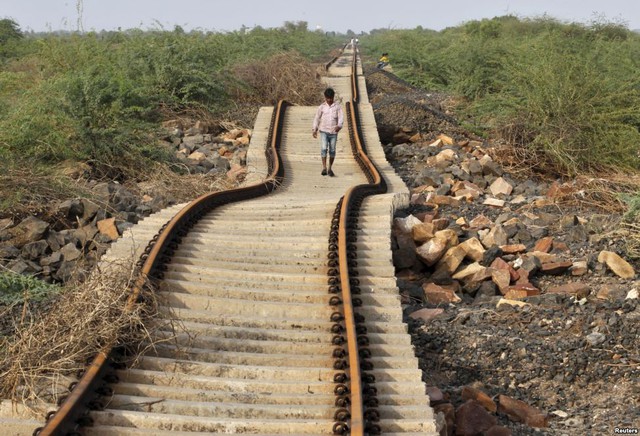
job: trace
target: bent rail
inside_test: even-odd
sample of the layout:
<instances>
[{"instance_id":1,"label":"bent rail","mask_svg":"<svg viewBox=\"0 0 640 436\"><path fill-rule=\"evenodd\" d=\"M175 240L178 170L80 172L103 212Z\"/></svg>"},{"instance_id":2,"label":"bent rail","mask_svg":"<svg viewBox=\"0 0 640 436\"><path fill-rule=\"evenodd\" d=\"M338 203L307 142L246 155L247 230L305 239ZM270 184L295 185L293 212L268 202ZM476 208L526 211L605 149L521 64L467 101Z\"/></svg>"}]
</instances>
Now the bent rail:
<instances>
[{"instance_id":1,"label":"bent rail","mask_svg":"<svg viewBox=\"0 0 640 436\"><path fill-rule=\"evenodd\" d=\"M348 190L340 202L339 231L338 235L340 282L343 300L343 307L345 319L351 382L351 426L350 430L352 435L377 434L381 431L375 423L377 417L375 395L375 389L369 385L376 381L374 376L361 371L361 367L372 369L371 365L363 365L361 358L365 359L371 355L367 349L368 342L366 329L358 329L358 324L364 323L364 317L358 316L356 308L360 303L358 298L353 296L359 294L357 274L354 268L358 264L350 260L355 258L356 227L360 206L365 196L387 192L387 188L376 167L364 153L363 141L358 129L357 106L348 101L347 108L350 121L349 125L353 151L360 165L372 182L367 185L358 185ZM365 412L365 404L370 406Z\"/></svg>"},{"instance_id":2,"label":"bent rail","mask_svg":"<svg viewBox=\"0 0 640 436\"><path fill-rule=\"evenodd\" d=\"M285 121L286 102L279 102L271 117L266 151L268 167L266 181L248 187L204 195L193 201L165 224L149 244L137 265L140 275L128 301L131 306L140 300L141 291L149 282L160 292L179 300L175 295L193 296L187 290L198 281L206 286L214 280L229 283L214 290L206 304L216 305L230 319L241 318L255 307L268 311L262 306L247 305L250 297L218 296L227 293L246 292L274 306L305 299L314 301L303 308L307 311L293 316L277 314L271 323L258 323L251 312L251 324L229 324L233 328L254 330L248 336L247 353L255 352L249 347L263 347L252 343L255 336L274 336L273 341L311 342L313 349L323 351L305 351L301 353L311 370L302 380L303 395L312 394L306 380L311 379L316 394L321 396L318 407L308 406L306 411L312 418L286 418L277 410L266 418L255 410L273 408L268 401L250 407L246 418L254 420L241 429L237 421L246 416L232 411L229 416L237 419L226 427L195 427L201 412L170 415L173 412L151 410L154 394L167 403L181 399L188 387L180 383L175 386L179 396L162 391L162 382L156 385L149 381L151 393L140 394L139 400L129 400L135 396L124 384L136 382L130 374L136 371L165 371L158 359L163 360L180 366L183 358L165 354L150 356L157 359L151 365L116 373L110 362L118 350L108 346L98 354L56 412L49 414L45 427L36 430L35 434L46 435L75 434L80 426L93 424L97 434L120 434L120 427L140 428L142 433L150 433L147 422L139 426L133 415L126 425L113 420L114 413L121 411L144 414L146 419L157 421L164 434L181 428L173 422L179 417L189 426L187 431L213 431L255 433L278 433L264 428L276 422L291 426L282 433L346 434L359 435L385 433L418 432L431 429L418 409L425 403L421 400L405 399L405 395L417 397L425 394L420 391L420 374L408 364L407 339L396 337L407 331L392 322L402 322L400 307L387 308L398 299L392 267L384 257L385 241L378 240L388 234L380 217L387 217L389 196L371 200L366 197L387 192L387 179L393 192L396 174L385 173L386 181L372 159L384 166L386 161L381 160L375 149L371 159L366 152L364 125L370 125L372 116L365 105L361 115L359 99L357 48L352 44L351 77L347 77L349 71L338 64L338 88L345 96L349 91L352 97L345 105L350 145L354 159L349 158L345 179L327 177L320 181L310 176L309 142L302 143L302 153L293 141L301 137L301 127L311 112L309 108L292 108L291 113L300 113L301 117L291 116ZM245 337L224 331L211 340L221 340L219 349L209 345L204 352L218 353L210 359L184 359L195 375L191 383L197 383L197 389L211 389L200 383L214 383L196 378L204 373L204 365L219 366L222 372L238 368L238 379L251 379L274 369L281 374L289 374L277 366L282 365L296 374L303 371L303 365L292 365L278 357L280 364L272 363L273 355L266 351L257 351L256 361L269 363L239 363L221 354L227 351L243 354L244 348L226 348L222 341ZM232 241L229 249L220 249L214 244L230 242L221 238L219 231L227 229L228 222L241 236L243 231L249 234L250 248L240 249L244 241ZM282 186L275 199L264 198L246 205L235 205L203 218L217 207L239 200L255 199ZM109 405L106 411L87 412L98 402L95 395L120 396L120 403ZM292 147L292 160L287 163L295 183L284 179L284 167L280 153L281 142L286 157ZM280 322L305 331L294 339L284 339L284 327L272 326ZM296 220L314 210L321 212L323 218L313 218L298 228L290 228ZM319 186L337 186L346 191L333 210L337 197L332 191L315 189ZM328 225L330 221L328 261L321 260L326 256L324 227L319 231L316 222ZM282 267L286 262L298 265L308 263L309 269L292 272ZM214 419L216 425L227 416L217 409L207 417ZM150 405L144 410L122 408L122 396L127 404ZM302 246L308 242L297 240L299 234L309 238L309 247L288 249L287 244ZM277 395L281 387L275 384L268 389L252 391L260 395L267 391ZM348 67L348 45L342 49L343 55L340 64ZM279 284L259 287L254 284L262 279ZM233 397L227 410L244 405ZM287 295L271 300L266 294L279 292ZM180 381L182 373L171 370L166 373ZM115 433L101 433L105 426L113 426ZM323 287L328 275L328 293L336 295L327 297ZM276 257L280 263L263 262L264 258ZM249 216L255 207L261 210L263 215ZM171 284L179 281L185 285L178 285L178 291L170 289ZM223 328L225 324L211 322L212 329ZM269 375L267 381L280 380L280 376ZM118 381L118 376L122 383L110 387L104 384ZM275 266L279 267L275 273L262 268ZM299 431L299 426L308 424L314 427ZM290 190L297 195L301 192L307 196L287 196ZM292 173L303 175L299 184ZM213 263L204 262L207 256L215 258ZM273 249L272 244L281 247L282 254ZM225 400L217 399L208 401L223 404ZM266 218L267 225L255 224ZM273 232L262 238L261 231ZM322 356L323 364L317 363L318 356ZM282 194L290 203L282 203ZM359 215L365 226L358 225ZM298 189L309 184L312 189ZM363 260L358 268L358 254ZM192 309L186 305L173 307ZM282 404L302 404L294 401ZM262 125L266 128L267 114ZM297 123L298 127L284 127ZM198 404L199 399L188 399ZM205 271L197 274L198 267ZM155 230L146 233L151 237ZM195 320L186 316L185 321ZM209 246L207 250L198 247Z\"/></svg>"},{"instance_id":3,"label":"bent rail","mask_svg":"<svg viewBox=\"0 0 640 436\"><path fill-rule=\"evenodd\" d=\"M375 399L376 389L370 385L375 381L375 377L360 368L373 369L366 359L370 354L367 349L368 341L365 328L356 327L364 322L364 318L358 314L356 308L362 303L355 295L359 294L357 272L353 267L357 266L355 248L357 219L362 201L365 196L385 193L387 189L386 184L375 165L366 154L363 137L359 120L358 105L359 96L356 52L355 49L352 64L351 83L352 101L346 103L350 140L354 157L369 180L369 184L355 186L347 191L338 206L339 211L338 234L338 250L340 285L346 332L351 385L351 413L349 430L351 435L380 434L380 428L375 422L380 418L375 408L378 404ZM369 406L365 411L365 405Z\"/></svg>"},{"instance_id":4,"label":"bent rail","mask_svg":"<svg viewBox=\"0 0 640 436\"><path fill-rule=\"evenodd\" d=\"M266 151L269 168L269 177L262 183L221 192L206 194L191 202L170 221L151 242L141 260L140 276L135 285L128 303L129 307L137 302L142 288L148 278L158 278L162 276L161 267L179 242L180 238L207 212L214 208L231 202L244 200L267 194L277 188L284 175L284 169L278 150L281 138L285 110L289 103L280 100L273 115L269 138L269 147ZM63 399L58 410L47 415L47 422L45 426L34 431L34 435L43 436L53 436L70 433L79 425L87 425L87 413L91 403L97 395L103 379L109 371L109 363L116 344L109 344L98 353L78 382L73 384L67 397Z\"/></svg>"}]
</instances>

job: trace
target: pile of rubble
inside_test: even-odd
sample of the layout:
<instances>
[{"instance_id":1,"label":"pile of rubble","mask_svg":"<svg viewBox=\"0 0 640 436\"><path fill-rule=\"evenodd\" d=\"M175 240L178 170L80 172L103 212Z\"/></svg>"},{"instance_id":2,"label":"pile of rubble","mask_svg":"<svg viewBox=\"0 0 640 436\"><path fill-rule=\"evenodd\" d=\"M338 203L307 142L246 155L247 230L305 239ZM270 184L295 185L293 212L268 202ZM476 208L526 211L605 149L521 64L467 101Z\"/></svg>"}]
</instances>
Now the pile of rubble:
<instances>
[{"instance_id":1,"label":"pile of rubble","mask_svg":"<svg viewBox=\"0 0 640 436\"><path fill-rule=\"evenodd\" d=\"M637 326L640 321L638 259L623 258L639 235L631 235L615 212L575 207L598 195L578 181L547 181L513 176L490 157L499 154L487 141L480 141L460 127L448 108L455 106L447 94L421 91L386 71L366 71L367 87L388 159L412 191L410 208L398 212L394 221L393 238L394 262L407 320L442 435L526 435L633 434L640 428L640 337Z\"/></svg>"},{"instance_id":2,"label":"pile of rubble","mask_svg":"<svg viewBox=\"0 0 640 436\"><path fill-rule=\"evenodd\" d=\"M604 237L605 230L617 217L608 214L571 211L558 200L575 186L571 183L516 180L489 156L483 142L440 135L425 142L419 133L405 128L406 142L386 146L388 158L411 188L411 206L395 217L392 242L394 263L405 309L433 405L438 414L443 435L584 434L594 431L614 432L612 428L637 425L639 415L633 405L640 397L636 381L640 371L640 338L634 325L640 320L636 266L621 256L624 237ZM617 389L616 396L608 395L613 387Z\"/></svg>"},{"instance_id":3,"label":"pile of rubble","mask_svg":"<svg viewBox=\"0 0 640 436\"><path fill-rule=\"evenodd\" d=\"M162 189L149 189L144 182L130 189L116 182L100 182L89 180L87 184L92 198L75 198L48 206L47 218L30 216L19 222L15 222L10 218L0 219L0 267L24 275L32 275L52 283L64 283L73 278L80 278L92 268L112 243L128 228L147 216L179 201ZM208 133L207 127L198 122L184 131L179 120L165 123L168 133L161 145L169 148L175 154L177 161L185 167L188 174L199 174L215 179L221 178L231 183L240 182L246 173L246 157L251 131L246 129L234 129L215 135Z\"/></svg>"},{"instance_id":4,"label":"pile of rubble","mask_svg":"<svg viewBox=\"0 0 640 436\"><path fill-rule=\"evenodd\" d=\"M175 155L178 161L182 163L194 174L206 174L216 176L226 176L234 180L243 177L246 172L246 155L252 132L248 129L233 128L217 135L209 132L220 131L200 121L195 122L193 126L185 128L184 123L179 120L172 120L164 123L163 127L172 133L164 139L164 146L175 148Z\"/></svg>"},{"instance_id":5,"label":"pile of rubble","mask_svg":"<svg viewBox=\"0 0 640 436\"><path fill-rule=\"evenodd\" d=\"M429 303L453 303L461 301L457 294L464 294L478 304L497 294L509 300L541 295L540 287L532 282L537 275L552 276L571 275L571 283L544 288L545 294L560 293L582 298L591 293L590 285L579 280L592 269L601 270L605 267L622 279L632 279L636 276L634 267L613 251L601 249L595 258L585 253L593 230L587 218L564 214L555 204L553 193L558 190L557 186L520 184L504 173L488 154L483 153L477 141L467 141L454 147L452 138L442 135L436 142L420 146L420 153L411 152L411 156L420 158L425 166L416 178L421 184L412 188L411 203L415 210L422 208L418 213L395 219L394 236L394 262L401 277L416 271L428 274L429 279L421 286ZM393 146L391 153L397 155L403 146ZM553 231L563 233L550 236Z\"/></svg>"}]
</instances>

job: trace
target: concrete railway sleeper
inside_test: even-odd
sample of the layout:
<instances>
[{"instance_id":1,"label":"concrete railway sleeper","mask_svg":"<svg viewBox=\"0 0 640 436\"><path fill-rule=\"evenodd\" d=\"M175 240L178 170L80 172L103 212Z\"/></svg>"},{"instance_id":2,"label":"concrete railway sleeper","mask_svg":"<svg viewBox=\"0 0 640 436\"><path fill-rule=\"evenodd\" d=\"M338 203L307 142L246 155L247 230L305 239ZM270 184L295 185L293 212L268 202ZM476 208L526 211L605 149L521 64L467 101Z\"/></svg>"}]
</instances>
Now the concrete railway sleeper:
<instances>
[{"instance_id":1,"label":"concrete railway sleeper","mask_svg":"<svg viewBox=\"0 0 640 436\"><path fill-rule=\"evenodd\" d=\"M349 134L339 134L336 177L321 177L318 144L311 138L309 121L316 108L291 106L284 102L259 112L256 131L269 132L252 138L248 159L255 174L248 174L246 187L205 195L162 216L137 225L137 247L123 239L114 245L103 262L111 262L125 254L138 253L141 275L150 279L157 289L162 312L174 319L181 329L158 328L149 339L154 345L130 367L114 363L125 349L114 344L98 354L43 426L25 433L32 421L9 421L0 412L0 420L20 434L53 435L147 435L208 433L291 434L437 434L431 408L404 324L391 261L390 240L392 209L408 204L408 190L386 162L379 143L364 144L376 122L365 92L360 92L362 74L356 46L348 44L328 66L325 81L344 102ZM142 280L132 292L131 304L136 304ZM222 233L238 237L221 238ZM150 240L145 248L139 241Z\"/></svg>"}]
</instances>

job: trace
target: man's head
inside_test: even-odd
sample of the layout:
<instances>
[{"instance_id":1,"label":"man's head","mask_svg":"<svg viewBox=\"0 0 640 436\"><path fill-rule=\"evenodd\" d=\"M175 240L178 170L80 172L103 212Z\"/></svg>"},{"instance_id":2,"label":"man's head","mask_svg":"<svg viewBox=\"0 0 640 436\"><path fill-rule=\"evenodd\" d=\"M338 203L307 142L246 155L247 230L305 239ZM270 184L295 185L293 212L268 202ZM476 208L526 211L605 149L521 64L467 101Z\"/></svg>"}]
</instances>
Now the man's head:
<instances>
[{"instance_id":1,"label":"man's head","mask_svg":"<svg viewBox=\"0 0 640 436\"><path fill-rule=\"evenodd\" d=\"M335 93L335 91L331 88L327 88L326 90L325 88L324 95L325 99L328 103L332 103L334 99Z\"/></svg>"}]
</instances>

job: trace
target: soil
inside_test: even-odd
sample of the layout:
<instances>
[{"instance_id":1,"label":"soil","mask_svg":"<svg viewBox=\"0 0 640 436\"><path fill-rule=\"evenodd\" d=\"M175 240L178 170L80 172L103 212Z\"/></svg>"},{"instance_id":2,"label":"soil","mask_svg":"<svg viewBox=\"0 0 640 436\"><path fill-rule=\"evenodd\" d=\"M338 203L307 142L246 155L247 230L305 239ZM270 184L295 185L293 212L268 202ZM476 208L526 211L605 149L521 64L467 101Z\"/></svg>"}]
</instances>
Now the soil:
<instances>
[{"instance_id":1,"label":"soil","mask_svg":"<svg viewBox=\"0 0 640 436\"><path fill-rule=\"evenodd\" d=\"M623 434L619 429L632 429L630 434L637 434L640 427L640 334L640 306L637 298L627 298L633 289L640 290L640 281L619 279L594 261L602 249L618 251L626 245L621 236L599 237L591 235L590 242L568 243L568 250L589 260L589 273L579 279L593 291L584 299L555 294L545 294L525 299L527 304L523 307L495 304L501 297L492 297L483 301L464 295L461 303L434 306L424 303L419 271L409 280L406 274L398 275L398 284L406 302L405 313L425 381L432 395L432 405L450 403L456 408L463 404L463 388L472 387L481 390L497 402L499 395L505 395L534 407L547 416L548 427L536 428L509 417L499 409L493 416L514 435L590 435ZM418 132L425 138L434 138L440 133L456 138L467 135L447 110L447 96L422 92L385 72L369 71L367 75L368 89L379 126L381 139L386 146L388 159L410 188L415 187L416 173L420 168L414 160L398 159L391 151L395 135L402 131L411 136ZM602 231L609 230L620 221L618 215L571 205L553 205L565 217L577 216L602 222ZM476 203L465 210L448 210L457 217L464 215L472 218L480 213L491 214L488 208ZM414 319L408 315L421 308L440 308L444 311L430 320ZM573 277L565 275L558 277L550 276L535 283L543 290L550 284L569 283ZM596 291L606 286L618 293L608 300L595 298ZM561 226L549 226L551 236L563 230ZM463 434L459 428L449 425L449 434ZM419 212L415 207L400 214ZM640 265L631 261L636 271Z\"/></svg>"}]
</instances>

